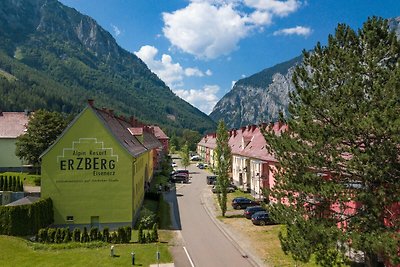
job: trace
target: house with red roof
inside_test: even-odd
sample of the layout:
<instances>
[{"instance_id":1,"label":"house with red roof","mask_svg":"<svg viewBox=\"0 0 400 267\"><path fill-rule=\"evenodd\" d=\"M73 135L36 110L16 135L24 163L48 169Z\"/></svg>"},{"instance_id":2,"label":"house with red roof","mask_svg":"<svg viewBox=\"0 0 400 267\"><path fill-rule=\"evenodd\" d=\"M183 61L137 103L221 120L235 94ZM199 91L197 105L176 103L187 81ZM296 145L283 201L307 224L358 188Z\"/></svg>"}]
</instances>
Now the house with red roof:
<instances>
[{"instance_id":1,"label":"house with red roof","mask_svg":"<svg viewBox=\"0 0 400 267\"><path fill-rule=\"evenodd\" d=\"M0 111L0 170L1 172L8 171L20 171L24 168L25 164L22 160L17 157L15 153L16 149L16 140L18 136L23 135L26 131L29 119L29 112L4 112Z\"/></svg>"},{"instance_id":2,"label":"house with red roof","mask_svg":"<svg viewBox=\"0 0 400 267\"><path fill-rule=\"evenodd\" d=\"M258 199L263 198L263 189L273 187L274 183L274 171L278 163L274 156L269 153L267 149L267 144L262 133L263 130L269 131L273 131L278 134L287 129L287 126L279 122L268 125L266 124L245 126L239 129L234 129L229 131L229 144L231 148L232 158L231 181L243 191L250 192L252 196ZM204 160L208 164L212 167L216 165L214 158L214 153L216 146L216 134L208 134L202 138L197 147L197 152Z\"/></svg>"}]
</instances>

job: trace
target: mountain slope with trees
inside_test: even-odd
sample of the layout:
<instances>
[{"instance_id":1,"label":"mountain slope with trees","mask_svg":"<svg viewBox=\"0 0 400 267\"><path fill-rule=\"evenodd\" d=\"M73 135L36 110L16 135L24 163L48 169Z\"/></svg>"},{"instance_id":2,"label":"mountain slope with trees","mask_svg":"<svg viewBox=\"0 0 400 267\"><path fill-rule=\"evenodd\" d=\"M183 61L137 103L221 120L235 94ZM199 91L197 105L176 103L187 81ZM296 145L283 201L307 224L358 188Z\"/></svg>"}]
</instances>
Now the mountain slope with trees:
<instances>
[{"instance_id":1,"label":"mountain slope with trees","mask_svg":"<svg viewBox=\"0 0 400 267\"><path fill-rule=\"evenodd\" d=\"M81 14L73 8L67 7L55 0L3 0L0 9L0 96L0 109L12 111L46 109L68 113L78 113L86 104L86 99L95 99L96 106L109 108L122 115L132 115L147 123L156 123L168 130L180 133L184 129L196 130L202 133L215 129L216 125L208 116L175 95L139 58L118 46L114 38L91 18Z\"/></svg>"}]
</instances>

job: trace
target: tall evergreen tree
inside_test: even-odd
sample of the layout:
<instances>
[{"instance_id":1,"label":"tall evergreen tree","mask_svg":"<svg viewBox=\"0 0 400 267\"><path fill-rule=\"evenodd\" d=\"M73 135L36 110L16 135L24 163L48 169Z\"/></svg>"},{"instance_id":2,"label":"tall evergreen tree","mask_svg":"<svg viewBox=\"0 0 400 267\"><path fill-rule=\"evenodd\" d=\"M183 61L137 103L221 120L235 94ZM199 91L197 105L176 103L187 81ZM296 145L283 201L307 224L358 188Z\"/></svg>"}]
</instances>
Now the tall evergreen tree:
<instances>
[{"instance_id":1,"label":"tall evergreen tree","mask_svg":"<svg viewBox=\"0 0 400 267\"><path fill-rule=\"evenodd\" d=\"M221 208L222 216L226 216L225 215L227 208L227 188L230 182L229 178L229 174L231 165L231 149L228 142L229 140L229 135L224 122L220 119L217 130L216 144L216 148L215 152L217 164L217 191L218 201Z\"/></svg>"},{"instance_id":2,"label":"tall evergreen tree","mask_svg":"<svg viewBox=\"0 0 400 267\"><path fill-rule=\"evenodd\" d=\"M279 161L281 167L276 174L276 184L271 193L278 201L273 210L273 215L286 225L287 231L280 235L282 248L297 260L307 262L313 252L321 265L329 266L342 259L349 248L364 252L367 266L375 266L378 256L399 264L400 221L395 209L400 204L400 145L400 44L394 33L389 31L387 21L375 17L367 20L358 32L343 24L338 25L334 36L329 36L327 47L317 44L313 52L303 52L304 62L302 66L297 67L293 80L297 90L290 96L291 103L289 109L291 116L287 121L288 131L279 136L269 133L265 134L267 142Z\"/></svg>"},{"instance_id":3,"label":"tall evergreen tree","mask_svg":"<svg viewBox=\"0 0 400 267\"><path fill-rule=\"evenodd\" d=\"M51 112L43 110L37 110L34 114L29 120L26 133L22 135L17 138L16 147L16 155L20 158L27 161L31 164L37 166L39 163L39 156L53 143L66 127L68 123L68 119L64 118L60 113L55 112Z\"/></svg>"}]
</instances>

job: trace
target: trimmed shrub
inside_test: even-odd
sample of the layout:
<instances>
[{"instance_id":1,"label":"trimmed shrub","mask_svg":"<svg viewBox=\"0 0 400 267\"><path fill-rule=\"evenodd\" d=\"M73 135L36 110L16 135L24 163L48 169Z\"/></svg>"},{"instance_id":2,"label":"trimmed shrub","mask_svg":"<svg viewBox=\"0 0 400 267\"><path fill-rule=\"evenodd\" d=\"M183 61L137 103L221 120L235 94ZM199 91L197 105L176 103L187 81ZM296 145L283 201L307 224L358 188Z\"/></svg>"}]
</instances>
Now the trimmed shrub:
<instances>
[{"instance_id":1,"label":"trimmed shrub","mask_svg":"<svg viewBox=\"0 0 400 267\"><path fill-rule=\"evenodd\" d=\"M47 236L48 230L47 228L43 228L39 230L38 235L37 241L43 243L47 242L48 237Z\"/></svg>"},{"instance_id":2,"label":"trimmed shrub","mask_svg":"<svg viewBox=\"0 0 400 267\"><path fill-rule=\"evenodd\" d=\"M110 236L110 243L116 244L118 241L118 236L116 232L112 232L112 234Z\"/></svg>"},{"instance_id":3,"label":"trimmed shrub","mask_svg":"<svg viewBox=\"0 0 400 267\"><path fill-rule=\"evenodd\" d=\"M89 233L90 239L90 241L97 241L98 239L98 228L96 227L94 227L90 229L90 235Z\"/></svg>"},{"instance_id":4,"label":"trimmed shrub","mask_svg":"<svg viewBox=\"0 0 400 267\"><path fill-rule=\"evenodd\" d=\"M81 232L79 228L75 228L73 231L72 237L73 241L78 242L80 242L81 238Z\"/></svg>"},{"instance_id":5,"label":"trimmed shrub","mask_svg":"<svg viewBox=\"0 0 400 267\"><path fill-rule=\"evenodd\" d=\"M81 237L81 243L84 243L89 242L89 236L87 230L87 229L88 228L84 227Z\"/></svg>"},{"instance_id":6,"label":"trimmed shrub","mask_svg":"<svg viewBox=\"0 0 400 267\"><path fill-rule=\"evenodd\" d=\"M156 222L153 226L152 233L152 242L157 242L158 240L158 226Z\"/></svg>"},{"instance_id":7,"label":"trimmed shrub","mask_svg":"<svg viewBox=\"0 0 400 267\"><path fill-rule=\"evenodd\" d=\"M52 228L49 228L48 230L47 239L47 243L54 243L55 241L56 229Z\"/></svg>"},{"instance_id":8,"label":"trimmed shrub","mask_svg":"<svg viewBox=\"0 0 400 267\"><path fill-rule=\"evenodd\" d=\"M143 230L143 228L142 224L139 224L138 233L138 243L145 243L145 238Z\"/></svg>"},{"instance_id":9,"label":"trimmed shrub","mask_svg":"<svg viewBox=\"0 0 400 267\"><path fill-rule=\"evenodd\" d=\"M126 238L127 242L125 243L129 243L131 241L132 229L130 226L126 226L125 228L124 226L126 234Z\"/></svg>"},{"instance_id":10,"label":"trimmed shrub","mask_svg":"<svg viewBox=\"0 0 400 267\"><path fill-rule=\"evenodd\" d=\"M63 243L67 243L71 241L71 232L70 232L68 227L63 229L64 234L63 235Z\"/></svg>"},{"instance_id":11,"label":"trimmed shrub","mask_svg":"<svg viewBox=\"0 0 400 267\"><path fill-rule=\"evenodd\" d=\"M103 230L103 236L102 240L105 242L110 242L110 237L109 228L107 227L106 226Z\"/></svg>"}]
</instances>

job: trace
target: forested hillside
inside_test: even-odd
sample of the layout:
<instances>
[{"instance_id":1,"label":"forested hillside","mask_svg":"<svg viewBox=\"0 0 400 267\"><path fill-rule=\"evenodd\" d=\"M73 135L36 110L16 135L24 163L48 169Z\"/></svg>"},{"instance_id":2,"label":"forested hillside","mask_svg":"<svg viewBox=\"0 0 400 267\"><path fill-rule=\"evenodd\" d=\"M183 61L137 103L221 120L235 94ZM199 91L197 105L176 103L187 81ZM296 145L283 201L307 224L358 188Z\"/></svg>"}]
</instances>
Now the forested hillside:
<instances>
[{"instance_id":1,"label":"forested hillside","mask_svg":"<svg viewBox=\"0 0 400 267\"><path fill-rule=\"evenodd\" d=\"M77 113L83 108L89 98L95 99L95 106L109 108L122 115L133 115L146 123L156 123L172 132L180 133L184 129L196 130L202 133L214 129L216 125L208 116L175 95L139 58L118 46L114 38L91 18L81 14L74 9L65 6L55 0L3 0L0 7L0 109L6 111L34 110L41 108L69 113Z\"/></svg>"}]
</instances>

